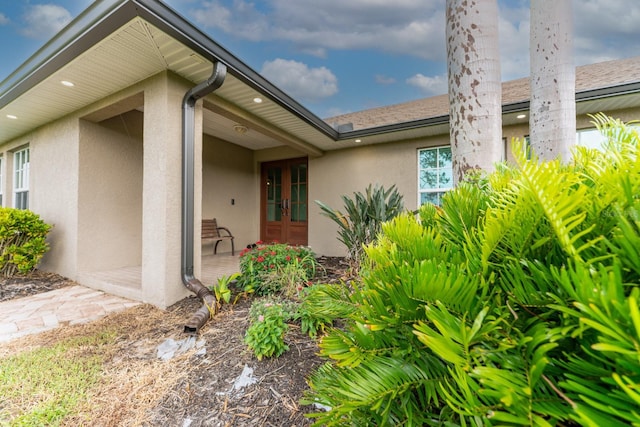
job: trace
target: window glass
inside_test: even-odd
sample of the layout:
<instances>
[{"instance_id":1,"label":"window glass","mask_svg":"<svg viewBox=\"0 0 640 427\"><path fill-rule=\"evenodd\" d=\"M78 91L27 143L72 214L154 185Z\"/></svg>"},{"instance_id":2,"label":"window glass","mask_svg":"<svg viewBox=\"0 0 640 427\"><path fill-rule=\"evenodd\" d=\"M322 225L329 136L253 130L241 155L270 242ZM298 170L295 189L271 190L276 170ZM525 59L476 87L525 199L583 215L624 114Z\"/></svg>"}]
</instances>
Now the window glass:
<instances>
[{"instance_id":1,"label":"window glass","mask_svg":"<svg viewBox=\"0 0 640 427\"><path fill-rule=\"evenodd\" d=\"M30 155L29 148L26 148L14 153L14 181L13 185L14 191L14 207L20 209L29 209L29 173Z\"/></svg>"},{"instance_id":2,"label":"window glass","mask_svg":"<svg viewBox=\"0 0 640 427\"><path fill-rule=\"evenodd\" d=\"M307 222L307 164L293 164L290 169L291 179L290 190L291 204L287 206L290 210L290 216L291 222Z\"/></svg>"},{"instance_id":3,"label":"window glass","mask_svg":"<svg viewBox=\"0 0 640 427\"><path fill-rule=\"evenodd\" d=\"M445 192L453 187L452 156L451 148L447 147L441 147L422 149L418 150L418 170L419 204L430 203L440 205L442 196Z\"/></svg>"},{"instance_id":4,"label":"window glass","mask_svg":"<svg viewBox=\"0 0 640 427\"><path fill-rule=\"evenodd\" d=\"M281 168L276 167L272 168L269 168L267 172L267 186L266 190L267 194L267 206L266 208L268 221L280 221L282 213L281 198L281 194L282 190L281 185Z\"/></svg>"},{"instance_id":5,"label":"window glass","mask_svg":"<svg viewBox=\"0 0 640 427\"><path fill-rule=\"evenodd\" d=\"M578 130L576 133L576 145L587 147L587 148L602 149L606 139L597 129L587 129L583 130Z\"/></svg>"}]
</instances>

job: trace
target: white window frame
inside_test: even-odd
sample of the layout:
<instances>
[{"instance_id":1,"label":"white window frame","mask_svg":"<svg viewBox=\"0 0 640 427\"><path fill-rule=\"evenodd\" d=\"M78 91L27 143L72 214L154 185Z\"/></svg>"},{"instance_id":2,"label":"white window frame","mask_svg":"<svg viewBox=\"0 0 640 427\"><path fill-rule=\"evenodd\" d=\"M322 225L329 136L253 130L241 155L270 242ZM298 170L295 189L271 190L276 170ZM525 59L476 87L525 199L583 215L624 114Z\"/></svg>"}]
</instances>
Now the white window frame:
<instances>
[{"instance_id":1,"label":"white window frame","mask_svg":"<svg viewBox=\"0 0 640 427\"><path fill-rule=\"evenodd\" d=\"M13 202L13 206L18 209L29 209L29 187L30 153L29 146L13 153L14 159Z\"/></svg>"},{"instance_id":2,"label":"white window frame","mask_svg":"<svg viewBox=\"0 0 640 427\"><path fill-rule=\"evenodd\" d=\"M417 205L420 206L423 204L422 199L422 194L438 194L436 205L440 205L442 196L448 191L453 188L453 172L451 162L448 171L451 178L449 184L441 187L439 182L436 187L430 188L421 188L421 179L422 171L427 170L432 170L436 172L439 180L442 172L446 166L440 166L440 150L445 149L449 150L451 152L451 145L446 145L444 146L430 147L418 149L417 154L417 188L418 186ZM436 162L437 164L435 168L422 168L420 160L421 156L421 152L428 151L433 151L436 150Z\"/></svg>"}]
</instances>

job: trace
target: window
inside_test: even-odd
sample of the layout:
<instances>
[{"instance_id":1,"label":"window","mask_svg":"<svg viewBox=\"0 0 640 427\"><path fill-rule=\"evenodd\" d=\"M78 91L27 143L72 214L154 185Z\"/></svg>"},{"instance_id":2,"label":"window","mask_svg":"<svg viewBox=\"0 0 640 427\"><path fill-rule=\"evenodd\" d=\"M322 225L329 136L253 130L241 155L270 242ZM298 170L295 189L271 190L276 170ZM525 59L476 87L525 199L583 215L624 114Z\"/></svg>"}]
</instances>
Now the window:
<instances>
[{"instance_id":1,"label":"window","mask_svg":"<svg viewBox=\"0 0 640 427\"><path fill-rule=\"evenodd\" d=\"M13 187L14 191L14 207L20 209L29 209L29 159L30 157L29 148L26 148L14 153L14 183Z\"/></svg>"},{"instance_id":2,"label":"window","mask_svg":"<svg viewBox=\"0 0 640 427\"><path fill-rule=\"evenodd\" d=\"M606 137L601 134L597 129L585 129L583 130L578 130L576 133L576 145L582 146L590 148L601 149L606 141Z\"/></svg>"},{"instance_id":3,"label":"window","mask_svg":"<svg viewBox=\"0 0 640 427\"><path fill-rule=\"evenodd\" d=\"M441 204L441 198L447 190L451 189L453 185L452 159L451 148L448 146L418 150L418 171L419 205L426 203Z\"/></svg>"},{"instance_id":4,"label":"window","mask_svg":"<svg viewBox=\"0 0 640 427\"><path fill-rule=\"evenodd\" d=\"M508 145L506 136L505 138L504 136L502 139L502 146L501 161L503 162L507 160Z\"/></svg>"},{"instance_id":5,"label":"window","mask_svg":"<svg viewBox=\"0 0 640 427\"><path fill-rule=\"evenodd\" d=\"M527 160L531 160L532 156L532 151L531 147L530 136L525 134L524 139L523 148L525 151Z\"/></svg>"},{"instance_id":6,"label":"window","mask_svg":"<svg viewBox=\"0 0 640 427\"><path fill-rule=\"evenodd\" d=\"M607 137L603 135L598 129L592 128L590 129L584 129L576 131L576 144L580 146L601 150L603 149L607 141ZM636 130L640 130L640 126L634 123L627 123L626 125L627 129Z\"/></svg>"}]
</instances>

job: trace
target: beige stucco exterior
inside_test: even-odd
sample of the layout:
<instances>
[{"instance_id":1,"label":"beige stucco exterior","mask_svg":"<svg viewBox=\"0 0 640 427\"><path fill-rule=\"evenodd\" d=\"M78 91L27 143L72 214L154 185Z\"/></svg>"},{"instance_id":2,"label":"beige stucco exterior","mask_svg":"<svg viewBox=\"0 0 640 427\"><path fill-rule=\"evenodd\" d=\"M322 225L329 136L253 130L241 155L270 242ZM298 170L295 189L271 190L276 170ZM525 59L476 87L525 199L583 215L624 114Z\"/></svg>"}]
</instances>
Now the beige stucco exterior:
<instances>
[{"instance_id":1,"label":"beige stucco exterior","mask_svg":"<svg viewBox=\"0 0 640 427\"><path fill-rule=\"evenodd\" d=\"M182 284L180 267L181 244L182 98L191 85L169 73L163 72L103 101L42 127L2 146L4 174L3 190L5 207L11 205L12 183L12 152L27 145L30 150L30 177L29 198L30 208L54 227L48 238L51 248L40 264L41 269L56 272L87 285L166 308L189 293ZM111 285L95 278L99 272L136 266L140 268L139 287ZM145 103L132 109L110 111L121 101L141 92ZM202 154L202 124L200 107L200 119L196 121L198 157ZM198 159L198 175L201 182L202 161ZM102 115L109 117L99 121L88 120ZM202 184L196 184L199 197ZM200 248L196 247L196 259L200 254ZM202 205L198 196L197 206Z\"/></svg>"},{"instance_id":2,"label":"beige stucco exterior","mask_svg":"<svg viewBox=\"0 0 640 427\"><path fill-rule=\"evenodd\" d=\"M321 215L315 200L319 200L335 209L344 210L341 195L353 196L354 192L363 192L369 184L378 185L388 188L395 185L404 198L405 209L416 210L418 193L417 181L418 149L423 148L448 145L448 136L439 136L430 139L360 147L328 152L324 156L310 160L309 165L310 184L309 193L309 210L310 214L309 233L309 244L317 253L333 256L344 256L347 250L337 239L337 226L329 219Z\"/></svg>"},{"instance_id":3,"label":"beige stucco exterior","mask_svg":"<svg viewBox=\"0 0 640 427\"><path fill-rule=\"evenodd\" d=\"M134 110L100 124L91 123L85 120L80 120L79 179L78 197L81 202L78 206L78 235L83 237L78 240L78 270L82 272L91 272L108 270L116 268L141 265L142 257L142 208L143 166L142 113Z\"/></svg>"},{"instance_id":4,"label":"beige stucco exterior","mask_svg":"<svg viewBox=\"0 0 640 427\"><path fill-rule=\"evenodd\" d=\"M351 113L322 120L160 2L145 2L144 9L132 0L97 1L0 84L0 144L2 205L13 206L14 152L29 147L29 208L54 226L48 238L51 248L38 267L63 275L93 288L165 307L189 294L181 280L189 274L202 275L201 255L212 252L211 244L201 247L200 230L201 218L215 218L234 233L237 251L260 238L261 164L270 161L308 157L308 244L319 255L345 255L334 224L321 214L315 199L342 210L342 195L350 196L372 184L396 187L404 197L405 208L415 210L418 204L418 149L449 145L447 118L450 106L447 94ZM576 67L577 129L591 128L591 119L582 112L603 110L625 121L640 119L640 57ZM183 209L190 212L190 203L183 204L183 176L183 101L187 91L208 81L217 89L195 105L193 265L182 266L190 251L182 251ZM528 123L515 120L519 113L527 112L531 89L527 78L502 83L504 158L511 161L510 140L528 135ZM231 248L228 242L221 242L218 253L228 253Z\"/></svg>"},{"instance_id":5,"label":"beige stucco exterior","mask_svg":"<svg viewBox=\"0 0 640 427\"><path fill-rule=\"evenodd\" d=\"M0 148L3 161L3 204L10 207L12 192L13 152L27 146L31 149L29 207L54 227L49 237L51 249L41 262L40 269L56 272L89 286L165 308L188 294L181 281L182 103L185 92L193 86L170 72L162 72L129 88L9 142ZM340 256L347 252L338 240L336 224L321 214L316 199L338 209L342 209L341 196L364 190L370 184L396 187L404 197L405 208L415 210L418 206L418 149L449 145L448 133L427 138L325 151L322 155L309 157L309 214L308 243L317 255ZM303 152L285 145L268 149L252 150L203 133L203 110L200 102L196 107L195 179L194 200L196 225L203 218L215 218L234 233L237 251L260 238L260 165L264 162L305 156ZM100 278L101 272L136 268L137 282L134 286L108 282ZM528 134L528 123L503 127L506 160L511 160L510 143L513 138L522 138ZM194 275L201 274L200 255L214 250L210 245L200 246L200 231L198 225L194 231ZM640 109L630 109L610 113L627 122L640 117ZM578 116L578 129L593 127L589 116ZM218 248L219 253L231 252L231 245L224 241Z\"/></svg>"},{"instance_id":6,"label":"beige stucco exterior","mask_svg":"<svg viewBox=\"0 0 640 427\"><path fill-rule=\"evenodd\" d=\"M30 177L29 200L30 209L40 215L45 221L53 226L48 239L61 256L52 256L50 251L42 262L44 268L73 278L77 268L77 256L78 252L76 223L78 218L78 176L77 171L79 163L78 147L79 135L79 122L71 120L61 120L48 126L36 130L2 147L4 161L3 182L3 206L12 206L13 186L13 151L28 146L30 150Z\"/></svg>"},{"instance_id":7,"label":"beige stucco exterior","mask_svg":"<svg viewBox=\"0 0 640 427\"><path fill-rule=\"evenodd\" d=\"M237 250L255 241L259 231L259 225L256 217L259 204L257 174L253 151L209 136L205 134L202 156L203 160L202 179L202 218L216 218L220 226L226 227L233 233ZM231 246L229 242L221 242L218 246L218 253L231 252ZM203 246L203 251L213 253L213 243Z\"/></svg>"}]
</instances>

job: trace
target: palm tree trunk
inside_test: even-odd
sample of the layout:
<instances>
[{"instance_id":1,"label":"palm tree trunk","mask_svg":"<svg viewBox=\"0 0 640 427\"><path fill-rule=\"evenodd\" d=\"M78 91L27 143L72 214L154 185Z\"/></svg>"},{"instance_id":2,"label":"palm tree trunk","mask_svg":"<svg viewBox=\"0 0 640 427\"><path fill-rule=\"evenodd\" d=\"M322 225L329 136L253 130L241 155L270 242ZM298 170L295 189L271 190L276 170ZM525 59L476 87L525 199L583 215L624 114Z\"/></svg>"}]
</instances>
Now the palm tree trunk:
<instances>
[{"instance_id":1,"label":"palm tree trunk","mask_svg":"<svg viewBox=\"0 0 640 427\"><path fill-rule=\"evenodd\" d=\"M531 0L530 46L531 86L530 119L530 142L533 153L542 161L559 158L564 161L569 161L571 154L571 148L576 142L575 69L573 62L573 39L572 0Z\"/></svg>"},{"instance_id":2,"label":"palm tree trunk","mask_svg":"<svg viewBox=\"0 0 640 427\"><path fill-rule=\"evenodd\" d=\"M454 183L460 182L468 171L478 169L490 172L494 169L494 164L502 159L503 148L502 139L501 100L501 84L498 33L498 9L496 0L446 0L446 28L448 77L450 108L450 130Z\"/></svg>"}]
</instances>

